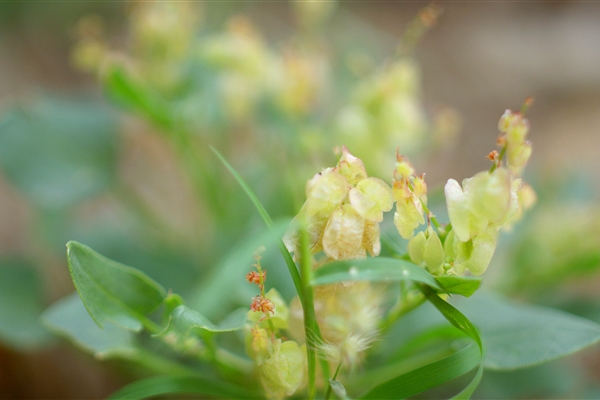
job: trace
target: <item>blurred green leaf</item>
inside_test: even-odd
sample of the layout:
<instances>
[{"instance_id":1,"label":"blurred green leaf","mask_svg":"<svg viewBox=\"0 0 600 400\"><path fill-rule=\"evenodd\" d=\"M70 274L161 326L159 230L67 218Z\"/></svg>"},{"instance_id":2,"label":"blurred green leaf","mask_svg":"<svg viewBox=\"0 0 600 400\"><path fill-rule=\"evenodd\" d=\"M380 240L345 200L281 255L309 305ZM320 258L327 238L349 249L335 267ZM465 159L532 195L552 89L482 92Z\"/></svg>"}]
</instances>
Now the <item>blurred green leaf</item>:
<instances>
[{"instance_id":1,"label":"blurred green leaf","mask_svg":"<svg viewBox=\"0 0 600 400\"><path fill-rule=\"evenodd\" d=\"M313 272L313 278L311 284L314 286L346 281L357 281L361 280L374 281L384 281L389 282L403 280L408 280L423 283L439 290L441 289L434 277L424 269L408 261L391 258L378 257L358 260L338 261L325 264Z\"/></svg>"},{"instance_id":2,"label":"blurred green leaf","mask_svg":"<svg viewBox=\"0 0 600 400\"><path fill-rule=\"evenodd\" d=\"M458 294L467 297L469 297L475 293L480 286L482 279L478 277L461 276L451 275L442 275L435 278L443 288L441 292L445 293L454 294Z\"/></svg>"},{"instance_id":3,"label":"blurred green leaf","mask_svg":"<svg viewBox=\"0 0 600 400\"><path fill-rule=\"evenodd\" d=\"M230 399L237 398L243 399L250 398L259 398L259 395L247 389L239 387L229 382L223 382L213 377L203 377L199 376L187 377L157 376L137 381L130 384L109 396L108 399L113 400L126 400L141 399L163 395L187 394L191 394L207 396L213 396Z\"/></svg>"},{"instance_id":4,"label":"blurred green leaf","mask_svg":"<svg viewBox=\"0 0 600 400\"><path fill-rule=\"evenodd\" d=\"M83 302L91 316L101 328L106 320L112 321L127 329L138 331L149 322L146 315L154 310L163 303L166 293L162 287L138 270L121 264L104 257L88 247L77 242L70 241L67 245L67 255L69 267L74 284Z\"/></svg>"},{"instance_id":5,"label":"blurred green leaf","mask_svg":"<svg viewBox=\"0 0 600 400\"><path fill-rule=\"evenodd\" d=\"M38 319L43 309L42 288L35 270L32 266L20 260L3 260L0 264L0 341L19 350L28 350L37 348L47 343L51 336L40 324Z\"/></svg>"},{"instance_id":6,"label":"blurred green leaf","mask_svg":"<svg viewBox=\"0 0 600 400\"><path fill-rule=\"evenodd\" d=\"M54 332L71 340L75 345L101 359L124 357L129 358L138 351L134 345L134 334L109 321L105 323L103 329L98 326L90 316L77 293L73 293L50 306L42 315L42 320L47 327Z\"/></svg>"},{"instance_id":7,"label":"blurred green leaf","mask_svg":"<svg viewBox=\"0 0 600 400\"><path fill-rule=\"evenodd\" d=\"M500 296L488 293L478 294L472 300L457 302L465 314L469 315L473 322L479 327L486 350L485 363L486 368L497 370L508 370L531 366L566 356L593 344L600 340L600 325L588 320L558 310L532 305L518 304Z\"/></svg>"},{"instance_id":8,"label":"blurred green leaf","mask_svg":"<svg viewBox=\"0 0 600 400\"><path fill-rule=\"evenodd\" d=\"M116 151L116 122L111 113L98 102L80 98L41 97L26 107L14 107L0 118L0 167L13 184L27 195L28 199L36 205L47 208L63 208L104 191L115 179Z\"/></svg>"}]
</instances>

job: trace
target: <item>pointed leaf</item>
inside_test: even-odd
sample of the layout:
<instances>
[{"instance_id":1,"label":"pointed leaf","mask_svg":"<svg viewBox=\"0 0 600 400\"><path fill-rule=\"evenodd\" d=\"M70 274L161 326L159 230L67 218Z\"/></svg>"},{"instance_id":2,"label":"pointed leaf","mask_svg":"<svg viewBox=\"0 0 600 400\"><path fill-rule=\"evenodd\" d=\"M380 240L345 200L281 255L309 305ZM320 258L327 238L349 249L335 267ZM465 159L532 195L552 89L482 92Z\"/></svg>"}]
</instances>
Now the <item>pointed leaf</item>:
<instances>
[{"instance_id":1,"label":"pointed leaf","mask_svg":"<svg viewBox=\"0 0 600 400\"><path fill-rule=\"evenodd\" d=\"M338 381L333 379L329 379L329 383L333 392L334 392L338 399L343 400L352 400L348 396L346 392L346 390L344 386L341 382Z\"/></svg>"},{"instance_id":2,"label":"pointed leaf","mask_svg":"<svg viewBox=\"0 0 600 400\"><path fill-rule=\"evenodd\" d=\"M109 259L97 253L90 248L77 242L72 241L67 244L67 255L70 273L76 288L84 304L90 315L99 326L103 327L105 321L112 321L125 328L136 331L141 330L144 323L148 322L146 315L154 310L163 303L166 293L162 287L142 272Z\"/></svg>"},{"instance_id":3,"label":"pointed leaf","mask_svg":"<svg viewBox=\"0 0 600 400\"><path fill-rule=\"evenodd\" d=\"M345 281L357 281L361 280L374 281L390 281L408 280L423 283L441 291L441 288L432 275L422 268L408 261L404 260L389 258L379 257L377 258L337 261L326 264L314 271L311 285L315 286Z\"/></svg>"},{"instance_id":4,"label":"pointed leaf","mask_svg":"<svg viewBox=\"0 0 600 400\"><path fill-rule=\"evenodd\" d=\"M436 279L443 288L442 293L457 294L467 297L469 297L475 293L480 286L482 279L478 277L448 275L437 276Z\"/></svg>"},{"instance_id":5,"label":"pointed leaf","mask_svg":"<svg viewBox=\"0 0 600 400\"><path fill-rule=\"evenodd\" d=\"M600 325L580 317L557 310L539 306L520 304L513 302L498 295L487 293L481 293L476 296L474 301L464 301L458 302L461 308L481 330L482 338L486 348L485 363L486 368L498 370L509 370L531 366L559 358L568 355L600 341Z\"/></svg>"}]
</instances>

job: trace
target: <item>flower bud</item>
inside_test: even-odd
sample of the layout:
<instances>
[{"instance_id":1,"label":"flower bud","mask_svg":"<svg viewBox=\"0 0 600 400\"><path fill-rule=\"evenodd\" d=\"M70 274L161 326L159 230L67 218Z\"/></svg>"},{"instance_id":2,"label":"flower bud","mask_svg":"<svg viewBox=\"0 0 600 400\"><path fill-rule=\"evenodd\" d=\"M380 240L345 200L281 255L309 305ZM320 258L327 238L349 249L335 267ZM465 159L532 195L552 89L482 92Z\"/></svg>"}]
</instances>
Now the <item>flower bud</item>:
<instances>
[{"instance_id":1,"label":"flower bud","mask_svg":"<svg viewBox=\"0 0 600 400\"><path fill-rule=\"evenodd\" d=\"M408 253L411 259L415 264L423 266L430 272L435 275L442 273L443 269L443 264L445 260L444 250L441 242L437 234L433 228L429 226L426 231L421 231L411 239L408 244Z\"/></svg>"},{"instance_id":2,"label":"flower bud","mask_svg":"<svg viewBox=\"0 0 600 400\"><path fill-rule=\"evenodd\" d=\"M414 229L425 223L422 206L419 200L413 196L409 199L396 201L396 211L394 217L394 223L400 234L404 239L410 239L414 234Z\"/></svg>"},{"instance_id":3,"label":"flower bud","mask_svg":"<svg viewBox=\"0 0 600 400\"><path fill-rule=\"evenodd\" d=\"M266 328L272 326L276 329L288 329L288 324L289 310L284 300L275 288L271 288L265 295L265 298L271 301L275 307L272 312L266 319L264 313L260 312L249 311L247 317L248 320L255 323L259 323L259 327Z\"/></svg>"},{"instance_id":4,"label":"flower bud","mask_svg":"<svg viewBox=\"0 0 600 400\"><path fill-rule=\"evenodd\" d=\"M360 181L355 188L351 188L349 192L349 199L351 204L362 217L369 221L376 222L381 222L383 219L383 213L391 210L393 206L392 195L392 190L386 183L379 179L371 177Z\"/></svg>"},{"instance_id":5,"label":"flower bud","mask_svg":"<svg viewBox=\"0 0 600 400\"><path fill-rule=\"evenodd\" d=\"M351 185L357 185L361 181L367 178L367 174L363 162L357 157L353 156L345 146L342 148L343 154L339 161L336 169L340 174L344 176Z\"/></svg>"},{"instance_id":6,"label":"flower bud","mask_svg":"<svg viewBox=\"0 0 600 400\"><path fill-rule=\"evenodd\" d=\"M266 359L260 369L261 382L265 390L267 397L271 399L281 399L286 396L292 396L302 382L304 377L305 362L304 353L299 345L294 341L289 340L284 342L279 339L274 342L272 353Z\"/></svg>"}]
</instances>

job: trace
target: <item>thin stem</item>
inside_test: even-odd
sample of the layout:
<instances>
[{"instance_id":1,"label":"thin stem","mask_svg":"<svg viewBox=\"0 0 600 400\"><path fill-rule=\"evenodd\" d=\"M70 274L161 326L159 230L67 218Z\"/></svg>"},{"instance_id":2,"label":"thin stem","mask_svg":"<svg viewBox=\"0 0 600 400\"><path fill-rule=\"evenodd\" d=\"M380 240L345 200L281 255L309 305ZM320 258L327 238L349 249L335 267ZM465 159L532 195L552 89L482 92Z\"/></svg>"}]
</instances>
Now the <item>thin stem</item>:
<instances>
[{"instance_id":1,"label":"thin stem","mask_svg":"<svg viewBox=\"0 0 600 400\"><path fill-rule=\"evenodd\" d=\"M309 393L308 395L309 399L314 399L316 392L315 382L316 368L316 363L315 350L311 340L316 322L316 318L314 308L313 290L310 284L312 274L310 253L308 239L308 234L303 224L300 228L301 252L300 267L302 282L302 288L304 295L303 309L305 333L307 344L306 348L307 350Z\"/></svg>"},{"instance_id":2,"label":"thin stem","mask_svg":"<svg viewBox=\"0 0 600 400\"><path fill-rule=\"evenodd\" d=\"M325 400L328 400L331 394L332 390L331 382L329 380L328 388L325 394ZM341 368L342 363L341 362L339 363L332 379L332 380L336 380L336 379Z\"/></svg>"},{"instance_id":3,"label":"thin stem","mask_svg":"<svg viewBox=\"0 0 600 400\"><path fill-rule=\"evenodd\" d=\"M383 333L389 329L397 320L411 311L415 309L426 301L426 299L424 295L420 293L407 303L400 300L390 311L387 316L380 325L379 329L380 333Z\"/></svg>"}]
</instances>

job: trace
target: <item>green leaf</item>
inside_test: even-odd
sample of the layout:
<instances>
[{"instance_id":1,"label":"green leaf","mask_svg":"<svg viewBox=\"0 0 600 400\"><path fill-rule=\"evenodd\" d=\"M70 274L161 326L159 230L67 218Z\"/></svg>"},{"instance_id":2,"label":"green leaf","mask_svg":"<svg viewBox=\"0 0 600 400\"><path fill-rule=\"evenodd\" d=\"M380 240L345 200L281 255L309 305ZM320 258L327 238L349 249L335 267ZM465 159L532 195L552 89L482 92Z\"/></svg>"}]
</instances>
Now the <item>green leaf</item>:
<instances>
[{"instance_id":1,"label":"green leaf","mask_svg":"<svg viewBox=\"0 0 600 400\"><path fill-rule=\"evenodd\" d=\"M580 317L557 310L539 306L520 304L508 300L500 296L488 293L478 294L470 301L457 302L463 310L481 330L481 335L486 348L485 363L486 368L497 370L508 370L532 366L565 356L598 342L600 338L600 325Z\"/></svg>"},{"instance_id":2,"label":"green leaf","mask_svg":"<svg viewBox=\"0 0 600 400\"><path fill-rule=\"evenodd\" d=\"M470 371L481 363L481 354L479 348L474 344L470 344L457 352L449 356L409 372L396 377L379 385L360 397L362 399L400 399L415 395L429 389L440 385L464 374Z\"/></svg>"},{"instance_id":3,"label":"green leaf","mask_svg":"<svg viewBox=\"0 0 600 400\"><path fill-rule=\"evenodd\" d=\"M43 289L40 283L35 268L24 261L15 259L11 260L3 260L0 264L0 342L20 350L32 350L47 344L52 337L40 324L39 317L43 310Z\"/></svg>"},{"instance_id":4,"label":"green leaf","mask_svg":"<svg viewBox=\"0 0 600 400\"><path fill-rule=\"evenodd\" d=\"M95 100L79 96L70 98L55 96L41 96L25 106L13 106L4 113L0 119L0 166L4 175L22 192L33 205L47 209L63 209L104 191L113 183L115 178L117 126L116 119L105 106Z\"/></svg>"},{"instance_id":5,"label":"green leaf","mask_svg":"<svg viewBox=\"0 0 600 400\"><path fill-rule=\"evenodd\" d=\"M479 333L471 321L458 310L442 299L428 287L421 286L421 290L427 298L442 314L451 324L471 337L478 346L480 354L479 368L475 376L469 384L460 393L453 397L453 399L469 399L479 383L483 374L483 369L484 347Z\"/></svg>"},{"instance_id":6,"label":"green leaf","mask_svg":"<svg viewBox=\"0 0 600 400\"><path fill-rule=\"evenodd\" d=\"M442 293L457 294L467 297L469 297L477 291L481 284L482 280L480 277L459 276L451 275L444 275L436 277L436 279L442 288Z\"/></svg>"},{"instance_id":7,"label":"green leaf","mask_svg":"<svg viewBox=\"0 0 600 400\"><path fill-rule=\"evenodd\" d=\"M138 331L144 326L153 330L160 330L145 316L162 304L166 294L165 290L150 278L138 270L121 264L104 257L88 247L77 242L72 241L67 244L67 255L70 273L76 288L84 304L90 315L99 326L103 327L105 321L112 321L127 329Z\"/></svg>"},{"instance_id":8,"label":"green leaf","mask_svg":"<svg viewBox=\"0 0 600 400\"><path fill-rule=\"evenodd\" d=\"M342 383L338 381L333 379L329 379L329 383L333 392L334 392L338 399L343 400L352 400L348 396L346 392L346 390Z\"/></svg>"},{"instance_id":9,"label":"green leaf","mask_svg":"<svg viewBox=\"0 0 600 400\"><path fill-rule=\"evenodd\" d=\"M441 291L441 288L433 276L428 272L415 264L405 260L390 258L379 257L373 258L342 261L337 261L326 264L314 271L311 283L314 286L346 281L357 281L361 280L374 281L386 281L390 282L394 281L407 280L423 283Z\"/></svg>"},{"instance_id":10,"label":"green leaf","mask_svg":"<svg viewBox=\"0 0 600 400\"><path fill-rule=\"evenodd\" d=\"M109 396L108 399L113 400L128 400L141 399L163 395L187 394L191 394L207 396L213 396L230 399L237 398L260 398L258 394L244 388L241 388L229 382L223 382L211 377L199 377L201 376L187 377L156 376L134 382L128 385Z\"/></svg>"},{"instance_id":11,"label":"green leaf","mask_svg":"<svg viewBox=\"0 0 600 400\"><path fill-rule=\"evenodd\" d=\"M104 323L104 329L99 328L90 316L77 293L73 294L62 299L52 305L43 313L41 318L44 324L52 331L71 340L76 346L92 354L99 359L118 358L129 358L138 351L134 346L134 334L110 322Z\"/></svg>"},{"instance_id":12,"label":"green leaf","mask_svg":"<svg viewBox=\"0 0 600 400\"><path fill-rule=\"evenodd\" d=\"M160 334L163 335L170 331L174 331L185 337L194 331L225 332L233 331L241 329L244 325L246 321L247 309L241 308L228 315L226 318L217 325L213 323L200 313L184 305L179 305L171 314L170 320L166 330Z\"/></svg>"}]
</instances>

